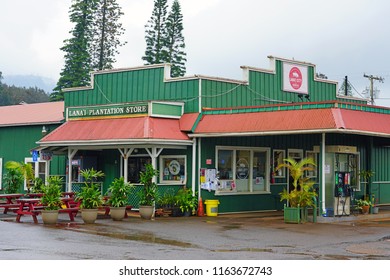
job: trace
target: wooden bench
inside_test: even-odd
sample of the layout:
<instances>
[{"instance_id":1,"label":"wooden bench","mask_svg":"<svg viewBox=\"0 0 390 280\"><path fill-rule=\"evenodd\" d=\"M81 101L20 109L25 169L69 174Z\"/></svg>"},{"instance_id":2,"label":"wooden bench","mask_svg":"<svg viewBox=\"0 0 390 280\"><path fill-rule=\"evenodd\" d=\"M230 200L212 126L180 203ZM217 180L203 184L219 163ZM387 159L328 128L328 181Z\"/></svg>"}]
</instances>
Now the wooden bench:
<instances>
[{"instance_id":1,"label":"wooden bench","mask_svg":"<svg viewBox=\"0 0 390 280\"><path fill-rule=\"evenodd\" d=\"M19 208L19 204L17 203L8 204L2 203L1 205L0 203L0 208L4 208L3 214L7 214L8 212L8 210L18 210Z\"/></svg>"}]
</instances>

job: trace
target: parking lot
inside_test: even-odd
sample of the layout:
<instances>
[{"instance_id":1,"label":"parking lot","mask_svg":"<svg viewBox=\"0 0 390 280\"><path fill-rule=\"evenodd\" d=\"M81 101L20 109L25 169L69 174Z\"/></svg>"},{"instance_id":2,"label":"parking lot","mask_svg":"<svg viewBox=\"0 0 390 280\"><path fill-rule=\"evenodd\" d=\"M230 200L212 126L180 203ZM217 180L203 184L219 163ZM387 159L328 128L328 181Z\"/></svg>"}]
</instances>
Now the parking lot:
<instances>
[{"instance_id":1,"label":"parking lot","mask_svg":"<svg viewBox=\"0 0 390 280\"><path fill-rule=\"evenodd\" d=\"M0 258L9 260L26 259L48 259L67 260L82 259L105 260L132 259L149 260L158 259L205 260L216 259L227 260L231 259L276 260L338 260L351 259L356 260L365 259L390 260L390 211L383 211L379 214L329 218L319 217L318 223L292 224L285 224L281 213L277 212L219 215L215 217L156 217L153 221L141 220L135 212L129 213L129 217L119 222L100 214L96 224L88 225L84 224L78 214L75 221L70 223L65 214L60 214L59 224L52 226L44 225L41 220L35 225L30 217L22 217L21 223L16 223L14 214L0 215L0 230L2 237L0 241Z\"/></svg>"}]
</instances>

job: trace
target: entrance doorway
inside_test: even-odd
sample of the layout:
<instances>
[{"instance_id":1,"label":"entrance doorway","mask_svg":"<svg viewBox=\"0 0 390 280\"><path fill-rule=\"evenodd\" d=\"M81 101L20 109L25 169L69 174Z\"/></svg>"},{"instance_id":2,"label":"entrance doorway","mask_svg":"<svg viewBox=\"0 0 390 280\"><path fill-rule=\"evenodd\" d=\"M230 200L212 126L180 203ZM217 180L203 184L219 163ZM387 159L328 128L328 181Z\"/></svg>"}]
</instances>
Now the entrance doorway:
<instances>
[{"instance_id":1,"label":"entrance doorway","mask_svg":"<svg viewBox=\"0 0 390 280\"><path fill-rule=\"evenodd\" d=\"M303 150L297 149L289 149L288 152L288 158L291 158L298 162L302 160L303 156ZM293 183L293 179L290 174L289 170L287 168L288 176L288 191L291 192L294 188Z\"/></svg>"}]
</instances>

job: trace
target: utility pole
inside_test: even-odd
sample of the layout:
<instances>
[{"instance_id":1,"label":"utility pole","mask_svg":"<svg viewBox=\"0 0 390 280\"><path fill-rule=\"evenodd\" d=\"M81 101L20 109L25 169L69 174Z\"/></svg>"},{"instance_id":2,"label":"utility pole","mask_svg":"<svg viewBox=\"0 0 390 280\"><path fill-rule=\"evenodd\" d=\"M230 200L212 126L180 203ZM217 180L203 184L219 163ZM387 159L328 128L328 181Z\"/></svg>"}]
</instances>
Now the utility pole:
<instances>
[{"instance_id":1,"label":"utility pole","mask_svg":"<svg viewBox=\"0 0 390 280\"><path fill-rule=\"evenodd\" d=\"M349 95L348 94L348 78L349 77L345 76L344 87L345 96Z\"/></svg>"},{"instance_id":2,"label":"utility pole","mask_svg":"<svg viewBox=\"0 0 390 280\"><path fill-rule=\"evenodd\" d=\"M371 105L374 105L374 89L373 84L374 80L378 80L378 81L383 83L384 82L384 78L376 76L370 75L368 75L364 74L364 77L369 79L370 81L370 93Z\"/></svg>"}]
</instances>

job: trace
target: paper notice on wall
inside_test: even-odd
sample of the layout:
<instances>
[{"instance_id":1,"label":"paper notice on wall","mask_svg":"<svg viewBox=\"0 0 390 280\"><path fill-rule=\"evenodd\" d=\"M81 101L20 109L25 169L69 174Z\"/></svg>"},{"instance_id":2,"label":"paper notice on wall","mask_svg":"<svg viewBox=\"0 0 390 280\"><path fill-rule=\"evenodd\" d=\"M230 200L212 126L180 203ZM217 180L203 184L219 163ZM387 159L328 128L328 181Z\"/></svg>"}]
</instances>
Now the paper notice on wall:
<instances>
[{"instance_id":1,"label":"paper notice on wall","mask_svg":"<svg viewBox=\"0 0 390 280\"><path fill-rule=\"evenodd\" d=\"M331 170L330 166L331 165L325 165L325 174L330 174L330 168Z\"/></svg>"}]
</instances>

